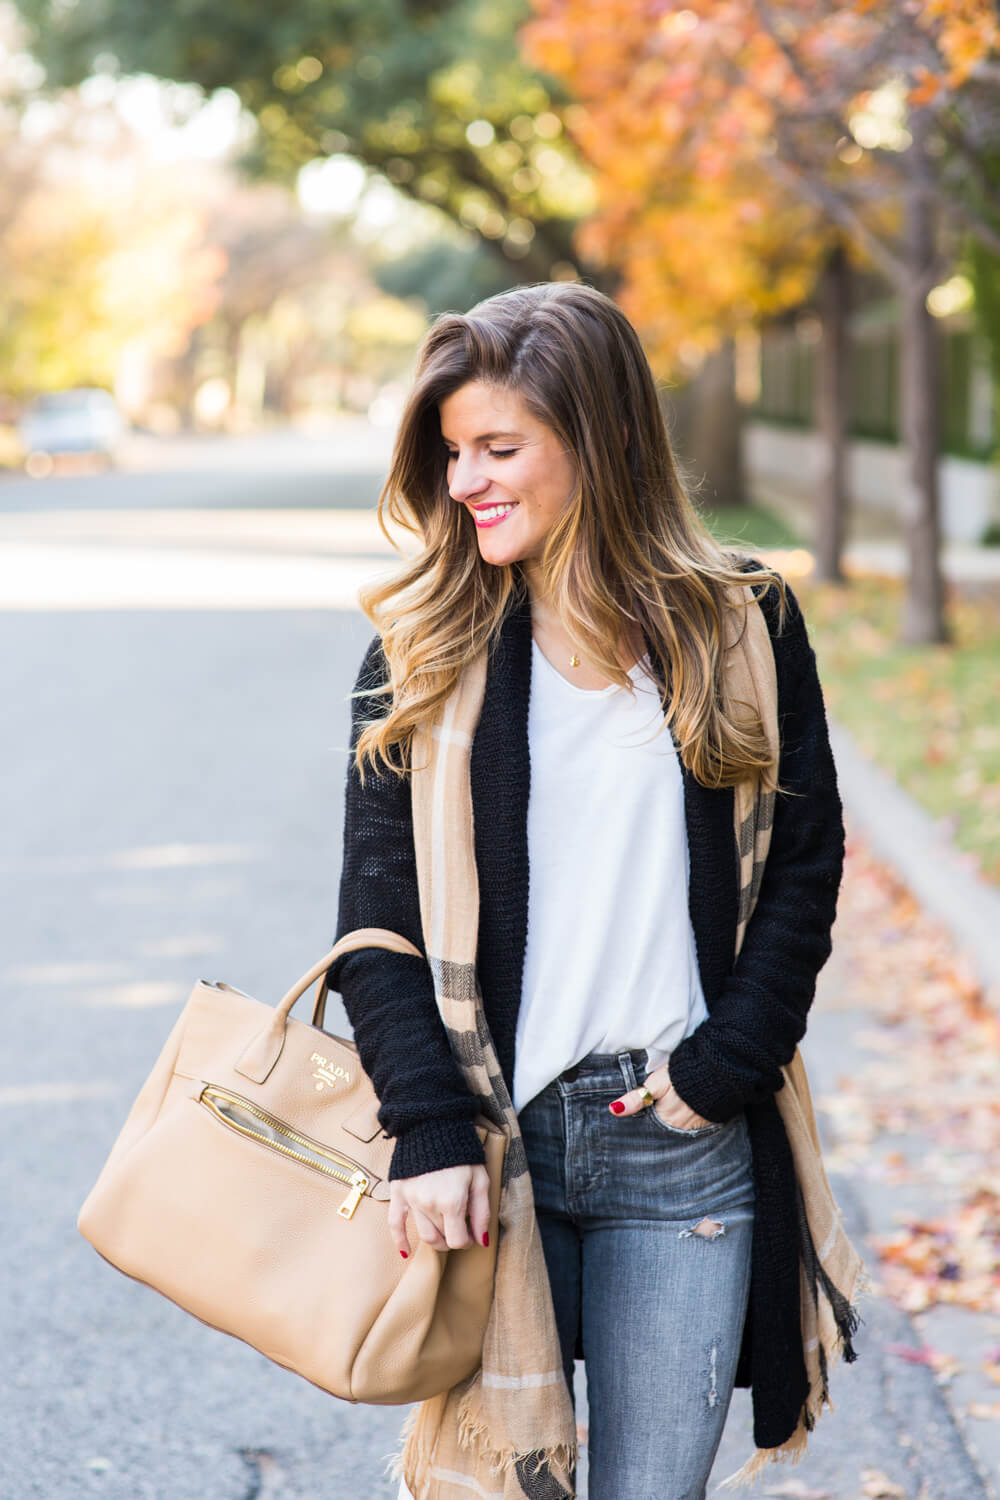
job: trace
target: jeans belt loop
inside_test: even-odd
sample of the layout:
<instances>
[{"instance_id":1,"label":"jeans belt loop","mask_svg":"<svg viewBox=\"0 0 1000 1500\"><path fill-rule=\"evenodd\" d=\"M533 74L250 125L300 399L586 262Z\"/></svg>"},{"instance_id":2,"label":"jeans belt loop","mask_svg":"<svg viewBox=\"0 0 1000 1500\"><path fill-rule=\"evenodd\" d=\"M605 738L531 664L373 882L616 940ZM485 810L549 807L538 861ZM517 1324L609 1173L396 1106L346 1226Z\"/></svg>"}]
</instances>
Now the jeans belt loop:
<instances>
[{"instance_id":1,"label":"jeans belt loop","mask_svg":"<svg viewBox=\"0 0 1000 1500\"><path fill-rule=\"evenodd\" d=\"M631 1049L623 1049L617 1054L617 1058L625 1086L625 1091L629 1091L637 1086L635 1066Z\"/></svg>"}]
</instances>

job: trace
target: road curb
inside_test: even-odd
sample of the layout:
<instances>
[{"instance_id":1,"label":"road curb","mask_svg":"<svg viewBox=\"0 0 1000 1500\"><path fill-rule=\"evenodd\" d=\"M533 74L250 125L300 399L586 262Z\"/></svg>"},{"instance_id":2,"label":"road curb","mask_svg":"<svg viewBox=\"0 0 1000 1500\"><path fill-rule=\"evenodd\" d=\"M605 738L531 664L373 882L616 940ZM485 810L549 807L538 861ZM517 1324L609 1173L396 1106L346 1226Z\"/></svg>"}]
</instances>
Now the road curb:
<instances>
[{"instance_id":1,"label":"road curb","mask_svg":"<svg viewBox=\"0 0 1000 1500\"><path fill-rule=\"evenodd\" d=\"M1000 1012L1000 891L984 881L929 814L883 770L861 752L851 732L831 719L828 727L844 809L855 820L874 848L930 914L944 923L972 963L992 1007Z\"/></svg>"}]
</instances>

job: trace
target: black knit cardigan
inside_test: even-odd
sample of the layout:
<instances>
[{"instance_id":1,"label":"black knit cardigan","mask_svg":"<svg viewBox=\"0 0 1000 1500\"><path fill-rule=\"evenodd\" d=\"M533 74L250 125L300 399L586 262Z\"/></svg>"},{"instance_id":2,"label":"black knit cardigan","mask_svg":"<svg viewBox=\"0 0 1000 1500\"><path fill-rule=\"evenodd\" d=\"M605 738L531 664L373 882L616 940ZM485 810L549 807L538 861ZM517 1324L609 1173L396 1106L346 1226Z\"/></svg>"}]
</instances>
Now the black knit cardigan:
<instances>
[{"instance_id":1,"label":"black knit cardigan","mask_svg":"<svg viewBox=\"0 0 1000 1500\"><path fill-rule=\"evenodd\" d=\"M708 1017L672 1051L668 1066L677 1094L700 1116L721 1123L745 1109L751 1141L756 1198L750 1294L735 1384L752 1388L755 1446L776 1448L792 1435L808 1391L799 1310L800 1205L789 1143L774 1095L803 1035L819 972L829 956L844 855L842 810L820 684L802 610L790 587L784 630L777 632L777 592L759 593L775 651L781 743L780 781L800 796L777 798L770 848L755 907L737 962L733 963L738 907L738 869L733 827L733 789L706 789L682 766L689 858L689 908ZM477 968L486 1017L509 1091L513 1088L515 1040L526 941L529 879L527 820L530 778L528 728L532 638L530 602L522 581L491 647L482 712L471 752L471 783L480 903ZM342 956L330 968L330 987L341 994L363 1065L381 1101L380 1122L396 1140L390 1179L485 1159L471 1122L479 1110L451 1054L425 959L369 948ZM355 928L378 925L406 935L423 953L408 779L367 770L364 791L351 758L348 764L337 938ZM367 649L355 687L387 680L378 635ZM378 712L379 699L353 700L351 757L363 719ZM645 644L661 682L665 672L648 637ZM743 558L744 568L761 567L756 558Z\"/></svg>"}]
</instances>

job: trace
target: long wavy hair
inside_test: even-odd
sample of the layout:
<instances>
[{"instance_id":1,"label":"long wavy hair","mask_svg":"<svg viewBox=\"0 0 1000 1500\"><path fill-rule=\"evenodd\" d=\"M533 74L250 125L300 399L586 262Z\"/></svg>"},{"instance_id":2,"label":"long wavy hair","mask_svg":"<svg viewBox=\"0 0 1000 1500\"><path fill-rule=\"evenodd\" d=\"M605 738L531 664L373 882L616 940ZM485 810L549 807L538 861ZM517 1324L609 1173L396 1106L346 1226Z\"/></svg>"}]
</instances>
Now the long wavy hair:
<instances>
[{"instance_id":1,"label":"long wavy hair","mask_svg":"<svg viewBox=\"0 0 1000 1500\"><path fill-rule=\"evenodd\" d=\"M399 573L359 591L360 606L379 634L389 674L384 686L358 690L383 700L361 725L354 758L363 784L365 763L406 775L413 728L437 715L465 664L493 641L507 611L527 587L521 566L488 564L480 554L473 518L449 494L438 404L468 382L475 381L517 393L535 418L553 430L574 460L575 490L547 536L537 571L547 599L601 676L633 692L632 680L616 659L626 620L641 628L660 659L665 682L662 710L676 732L683 762L698 781L709 787L728 787L748 777L774 787L777 772L758 713L734 722L722 703L723 624L734 586L765 585L780 590L779 630L783 628L787 605L783 578L771 568L740 570L747 557L722 548L702 523L677 470L655 380L635 329L613 300L583 282L551 282L519 287L488 298L464 314L444 313L432 323L419 351L415 379L400 421L389 472L378 501L378 522L390 542L385 516L421 540L422 548Z\"/></svg>"}]
</instances>

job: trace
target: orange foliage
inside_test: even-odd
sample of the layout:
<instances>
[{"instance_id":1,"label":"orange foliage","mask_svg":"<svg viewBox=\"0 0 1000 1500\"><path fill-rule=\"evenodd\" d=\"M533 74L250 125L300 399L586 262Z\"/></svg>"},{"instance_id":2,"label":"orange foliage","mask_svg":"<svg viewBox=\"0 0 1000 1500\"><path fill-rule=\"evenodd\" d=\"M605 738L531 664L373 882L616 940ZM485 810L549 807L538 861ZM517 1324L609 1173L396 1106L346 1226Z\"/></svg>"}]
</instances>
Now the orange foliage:
<instances>
[{"instance_id":1,"label":"orange foliage","mask_svg":"<svg viewBox=\"0 0 1000 1500\"><path fill-rule=\"evenodd\" d=\"M872 227L882 232L891 226L896 201L872 188L880 168L874 152L840 156L839 145L852 145L845 122L898 69L907 77L910 104L926 103L963 80L997 47L997 20L988 0L917 0L904 12L896 0L803 0L793 14L782 8L772 34L761 22L767 8L747 0L533 0L535 14L518 36L531 63L561 80L577 102L567 116L568 131L593 169L599 205L596 216L579 233L580 250L598 264L613 262L624 272L621 299L641 328L654 363L669 364L683 344L712 345L719 336L801 301L811 284L831 234L830 221L793 186L797 171L820 173L833 189L866 187ZM863 74L856 60L872 53L890 24L909 28L928 60L909 71L891 54Z\"/></svg>"},{"instance_id":2,"label":"orange foliage","mask_svg":"<svg viewBox=\"0 0 1000 1500\"><path fill-rule=\"evenodd\" d=\"M949 69L941 81L942 86L954 89L972 75L980 62L1000 50L1000 17L993 0L923 0L915 7L918 24L933 36Z\"/></svg>"}]
</instances>

